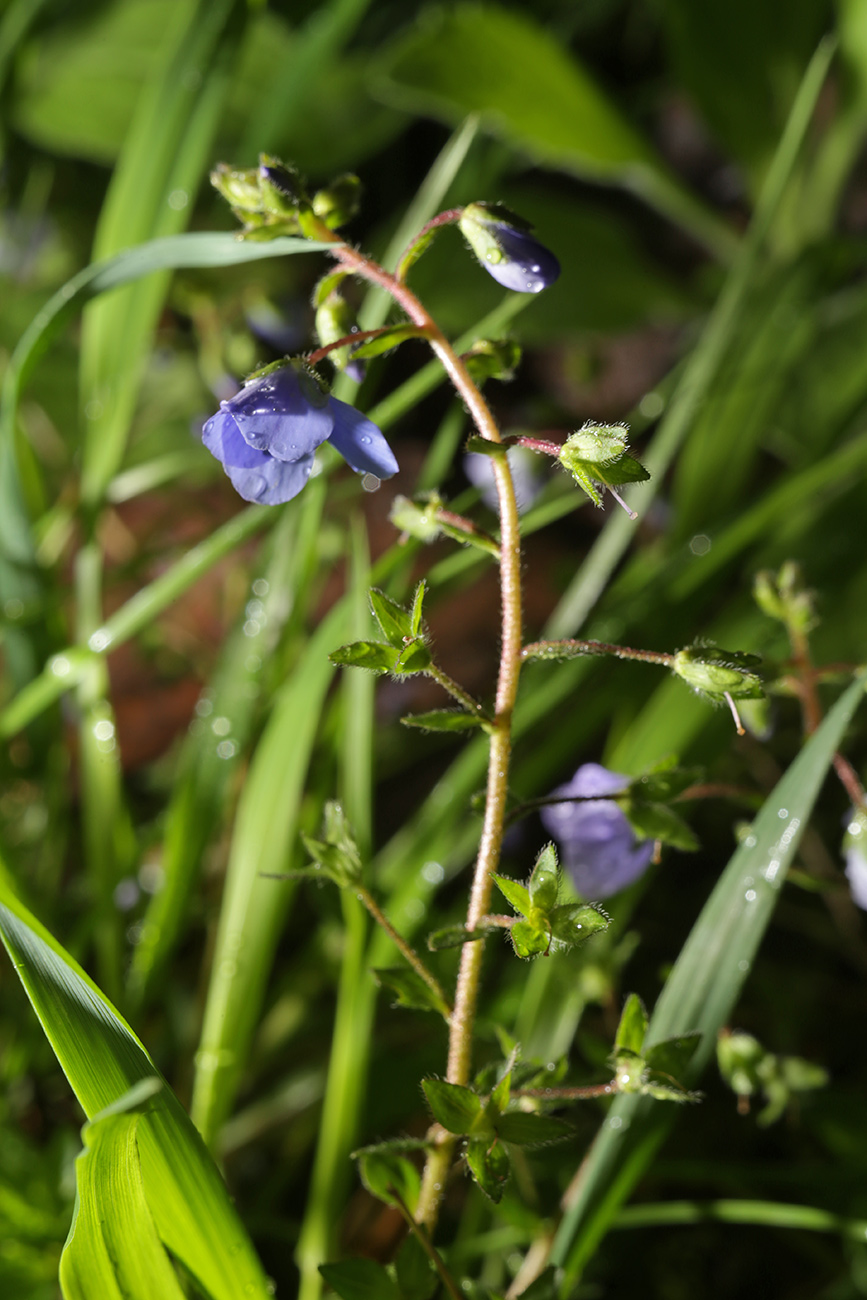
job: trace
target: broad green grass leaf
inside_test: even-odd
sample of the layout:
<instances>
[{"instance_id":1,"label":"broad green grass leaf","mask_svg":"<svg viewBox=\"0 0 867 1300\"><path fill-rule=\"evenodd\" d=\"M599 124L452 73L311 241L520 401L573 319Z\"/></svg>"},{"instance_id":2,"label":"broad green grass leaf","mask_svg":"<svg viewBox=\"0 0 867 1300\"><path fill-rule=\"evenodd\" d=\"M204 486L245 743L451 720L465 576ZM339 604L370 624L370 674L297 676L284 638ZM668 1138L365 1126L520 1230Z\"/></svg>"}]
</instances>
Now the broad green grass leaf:
<instances>
[{"instance_id":1,"label":"broad green grass leaf","mask_svg":"<svg viewBox=\"0 0 867 1300\"><path fill-rule=\"evenodd\" d=\"M275 698L269 720L256 749L239 802L229 860L197 1062L191 1113L209 1145L216 1142L220 1127L230 1111L245 1063L279 934L295 886L269 877L289 869L296 845L299 810L324 699L334 671L327 656L346 628L346 606L339 604L321 624Z\"/></svg>"},{"instance_id":2,"label":"broad green grass leaf","mask_svg":"<svg viewBox=\"0 0 867 1300\"><path fill-rule=\"evenodd\" d=\"M469 4L425 10L416 29L388 48L377 69L382 96L405 108L426 112L453 122L478 112L483 124L537 161L583 178L613 182L628 187L681 221L727 258L736 241L716 219L681 188L639 133L624 119L575 57L569 54L546 29L527 16L501 6Z\"/></svg>"},{"instance_id":3,"label":"broad green grass leaf","mask_svg":"<svg viewBox=\"0 0 867 1300\"><path fill-rule=\"evenodd\" d=\"M173 1267L157 1233L144 1190L137 1140L140 1113L160 1086L150 1087L151 1080L144 1080L113 1106L99 1114L83 1127L84 1150L76 1162L77 1200L72 1224L60 1265L60 1280L65 1300L89 1300L97 1293L106 1300L149 1300L158 1295L161 1300L183 1300L183 1294Z\"/></svg>"},{"instance_id":4,"label":"broad green grass leaf","mask_svg":"<svg viewBox=\"0 0 867 1300\"><path fill-rule=\"evenodd\" d=\"M136 1133L144 1192L158 1235L168 1250L189 1270L212 1300L235 1300L239 1295L264 1298L270 1295L266 1279L218 1171L184 1109L159 1074L141 1042L79 965L21 904L12 891L4 868L0 867L0 936L59 1062L87 1117L92 1119L144 1080L162 1083L148 1110L139 1116Z\"/></svg>"},{"instance_id":5,"label":"broad green grass leaf","mask_svg":"<svg viewBox=\"0 0 867 1300\"><path fill-rule=\"evenodd\" d=\"M693 1084L714 1051L717 1033L731 1014L772 915L789 866L841 738L864 695L866 675L862 674L844 693L779 782L754 821L749 836L735 852L692 929L652 1013L644 1044L645 1051L662 1041L699 1031L703 1037L685 1072L683 1083ZM566 1269L565 1295L610 1224L611 1219L640 1176L673 1122L671 1112L638 1095L622 1095L615 1100L585 1161L581 1181L557 1232L550 1260Z\"/></svg>"}]
</instances>

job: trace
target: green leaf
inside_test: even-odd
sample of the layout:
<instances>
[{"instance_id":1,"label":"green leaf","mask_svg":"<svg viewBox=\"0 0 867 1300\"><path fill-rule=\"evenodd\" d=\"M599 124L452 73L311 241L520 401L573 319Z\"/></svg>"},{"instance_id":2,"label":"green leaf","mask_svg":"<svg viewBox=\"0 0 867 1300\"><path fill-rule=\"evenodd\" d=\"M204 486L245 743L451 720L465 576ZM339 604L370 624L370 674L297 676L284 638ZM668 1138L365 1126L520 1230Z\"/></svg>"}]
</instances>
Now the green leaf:
<instances>
[{"instance_id":1,"label":"green leaf","mask_svg":"<svg viewBox=\"0 0 867 1300\"><path fill-rule=\"evenodd\" d=\"M618 486L623 484L648 481L651 477L649 472L631 454L627 453L615 462L610 464L596 464L589 471L594 479L608 486Z\"/></svg>"},{"instance_id":2,"label":"green leaf","mask_svg":"<svg viewBox=\"0 0 867 1300\"><path fill-rule=\"evenodd\" d=\"M439 1284L438 1276L424 1248L415 1233L411 1232L404 1241L395 1258L395 1274L402 1300L430 1300Z\"/></svg>"},{"instance_id":3,"label":"green leaf","mask_svg":"<svg viewBox=\"0 0 867 1300\"><path fill-rule=\"evenodd\" d=\"M378 985L395 993L398 999L391 1005L436 1012L442 1015L448 1015L448 1009L428 985L415 971L408 967L372 969L372 973Z\"/></svg>"},{"instance_id":4,"label":"green leaf","mask_svg":"<svg viewBox=\"0 0 867 1300\"><path fill-rule=\"evenodd\" d=\"M627 998L622 1011L615 1038L614 1048L615 1052L625 1050L641 1055L647 1024L647 1013L641 1000L637 994L632 993Z\"/></svg>"},{"instance_id":5,"label":"green leaf","mask_svg":"<svg viewBox=\"0 0 867 1300\"><path fill-rule=\"evenodd\" d=\"M483 926L473 930L468 930L463 924L441 928L428 934L427 941L428 950L433 952L464 945L464 943L483 939L501 927L495 926Z\"/></svg>"},{"instance_id":6,"label":"green leaf","mask_svg":"<svg viewBox=\"0 0 867 1300\"><path fill-rule=\"evenodd\" d=\"M550 949L552 936L547 925L540 925L534 921L521 920L515 922L509 931L515 953L519 958L526 959L547 953Z\"/></svg>"},{"instance_id":7,"label":"green leaf","mask_svg":"<svg viewBox=\"0 0 867 1300\"><path fill-rule=\"evenodd\" d=\"M433 1115L440 1124L450 1132L461 1135L471 1132L476 1121L482 1112L482 1104L478 1095L469 1088L434 1078L422 1079L422 1087Z\"/></svg>"},{"instance_id":8,"label":"green leaf","mask_svg":"<svg viewBox=\"0 0 867 1300\"><path fill-rule=\"evenodd\" d=\"M0 865L0 936L54 1051L85 1113L92 1118L125 1096L134 1084L155 1079L163 1085L137 1119L135 1133L144 1195L159 1239L195 1278L211 1300L234 1300L239 1295L268 1298L269 1285L218 1171L183 1107L162 1079L140 1042L93 982L15 897Z\"/></svg>"},{"instance_id":9,"label":"green leaf","mask_svg":"<svg viewBox=\"0 0 867 1300\"><path fill-rule=\"evenodd\" d=\"M412 628L412 617L410 612L383 592L375 588L371 588L368 593L371 610L385 638L392 647L403 650L408 640L415 639L415 634Z\"/></svg>"},{"instance_id":10,"label":"green leaf","mask_svg":"<svg viewBox=\"0 0 867 1300\"><path fill-rule=\"evenodd\" d=\"M329 654L329 658L334 665L359 667L379 673L396 672L398 653L394 647L378 642L368 641L358 641L341 647Z\"/></svg>"},{"instance_id":11,"label":"green leaf","mask_svg":"<svg viewBox=\"0 0 867 1300\"><path fill-rule=\"evenodd\" d=\"M525 916L529 914L532 905L529 891L527 887L509 878L502 876L497 873L492 873L493 878L499 890L516 911Z\"/></svg>"},{"instance_id":12,"label":"green leaf","mask_svg":"<svg viewBox=\"0 0 867 1300\"><path fill-rule=\"evenodd\" d=\"M574 946L607 929L610 924L610 919L602 909L588 904L563 904L553 909L549 915L549 921L554 938L560 942Z\"/></svg>"},{"instance_id":13,"label":"green leaf","mask_svg":"<svg viewBox=\"0 0 867 1300\"><path fill-rule=\"evenodd\" d=\"M415 638L397 657L393 671L397 675L408 674L425 671L431 665L431 656L422 638Z\"/></svg>"},{"instance_id":14,"label":"green leaf","mask_svg":"<svg viewBox=\"0 0 867 1300\"><path fill-rule=\"evenodd\" d=\"M434 732L462 732L486 726L487 718L458 709L446 709L444 710L434 710L422 713L402 716L400 720L403 725Z\"/></svg>"},{"instance_id":15,"label":"green leaf","mask_svg":"<svg viewBox=\"0 0 867 1300\"><path fill-rule=\"evenodd\" d=\"M96 1115L82 1130L85 1149L75 1160L77 1195L73 1220L60 1263L60 1280L65 1300L87 1300L97 1292L108 1300L147 1300L156 1295L171 1300L183 1300L183 1294L170 1259L160 1239L145 1195L137 1137L140 1115L160 1087L159 1080L144 1080L110 1107Z\"/></svg>"},{"instance_id":16,"label":"green leaf","mask_svg":"<svg viewBox=\"0 0 867 1300\"><path fill-rule=\"evenodd\" d=\"M415 1165L405 1156L396 1151L379 1149L375 1151L364 1151L359 1156L359 1171L363 1184L371 1194L388 1204L399 1205L401 1201L414 1214L420 1187L420 1175Z\"/></svg>"},{"instance_id":17,"label":"green leaf","mask_svg":"<svg viewBox=\"0 0 867 1300\"><path fill-rule=\"evenodd\" d=\"M699 847L699 841L687 823L667 805L659 803L648 803L630 800L621 806L638 839L651 840L658 840L682 851L696 851Z\"/></svg>"},{"instance_id":18,"label":"green leaf","mask_svg":"<svg viewBox=\"0 0 867 1300\"><path fill-rule=\"evenodd\" d=\"M401 1300L399 1289L386 1270L384 1266L366 1258L355 1258L334 1263L320 1264L319 1271L330 1287L344 1300Z\"/></svg>"},{"instance_id":19,"label":"green leaf","mask_svg":"<svg viewBox=\"0 0 867 1300\"><path fill-rule=\"evenodd\" d=\"M425 331L419 327L406 324L384 328L381 334L375 338L367 340L355 346L351 346L351 354L353 359L367 359L386 353L406 341L425 337Z\"/></svg>"},{"instance_id":20,"label":"green leaf","mask_svg":"<svg viewBox=\"0 0 867 1300\"><path fill-rule=\"evenodd\" d=\"M681 222L716 250L730 255L732 242L729 233L673 179L648 145L628 123L554 34L530 17L496 6L467 3L450 8L424 11L415 31L395 41L379 65L380 78L375 85L385 99L399 106L455 122L478 112L487 128L535 160L582 178L620 182Z\"/></svg>"},{"instance_id":21,"label":"green leaf","mask_svg":"<svg viewBox=\"0 0 867 1300\"><path fill-rule=\"evenodd\" d=\"M686 1071L693 1056L698 1048L701 1036L697 1031L676 1036L658 1043L648 1049L645 1055L647 1067L657 1074L664 1075L679 1081Z\"/></svg>"},{"instance_id":22,"label":"green leaf","mask_svg":"<svg viewBox=\"0 0 867 1300\"><path fill-rule=\"evenodd\" d=\"M529 896L533 906L545 911L553 908L557 900L560 884L560 874L556 848L553 843L549 843L539 853L529 881Z\"/></svg>"},{"instance_id":23,"label":"green leaf","mask_svg":"<svg viewBox=\"0 0 867 1300\"><path fill-rule=\"evenodd\" d=\"M321 871L328 875L340 888L349 888L358 883L362 875L362 864L359 850L341 806L336 801L327 801L325 809L325 840L318 840L308 836L303 831L301 837L308 852Z\"/></svg>"},{"instance_id":24,"label":"green leaf","mask_svg":"<svg viewBox=\"0 0 867 1300\"><path fill-rule=\"evenodd\" d=\"M495 1127L500 1138L515 1145L527 1146L547 1143L574 1135L574 1130L570 1124L555 1117L514 1110L500 1116L495 1122Z\"/></svg>"},{"instance_id":25,"label":"green leaf","mask_svg":"<svg viewBox=\"0 0 867 1300\"><path fill-rule=\"evenodd\" d=\"M511 1171L508 1154L502 1143L495 1141L490 1147L487 1141L475 1140L468 1143L466 1151L467 1164L473 1177L485 1194L496 1203L500 1201Z\"/></svg>"},{"instance_id":26,"label":"green leaf","mask_svg":"<svg viewBox=\"0 0 867 1300\"><path fill-rule=\"evenodd\" d=\"M423 605L426 588L425 579L421 579L416 586L414 594L410 618L410 631L412 636L416 637L420 635L422 630Z\"/></svg>"}]
</instances>

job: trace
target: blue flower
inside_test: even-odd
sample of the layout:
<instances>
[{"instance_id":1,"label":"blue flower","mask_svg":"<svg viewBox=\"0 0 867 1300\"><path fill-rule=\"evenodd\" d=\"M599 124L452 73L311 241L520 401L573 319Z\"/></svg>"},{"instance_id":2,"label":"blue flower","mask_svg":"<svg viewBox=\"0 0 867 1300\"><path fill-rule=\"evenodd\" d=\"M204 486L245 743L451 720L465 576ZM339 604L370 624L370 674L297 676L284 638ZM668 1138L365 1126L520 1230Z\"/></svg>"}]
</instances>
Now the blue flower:
<instances>
[{"instance_id":1,"label":"blue flower","mask_svg":"<svg viewBox=\"0 0 867 1300\"><path fill-rule=\"evenodd\" d=\"M846 864L845 871L853 901L861 908L867 910L867 857L864 852L867 847L867 813L862 809L853 809L847 819L847 826L843 846Z\"/></svg>"},{"instance_id":2,"label":"blue flower","mask_svg":"<svg viewBox=\"0 0 867 1300\"><path fill-rule=\"evenodd\" d=\"M301 363L290 363L250 381L230 400L221 402L220 410L205 423L202 433L204 445L220 461L238 493L247 501L274 506L292 499L302 490L311 474L316 449L328 440L355 471L386 479L398 470L398 464L380 429L353 407L328 395Z\"/></svg>"},{"instance_id":3,"label":"blue flower","mask_svg":"<svg viewBox=\"0 0 867 1300\"><path fill-rule=\"evenodd\" d=\"M560 266L556 257L530 233L530 228L523 220L500 205L479 203L473 203L464 208L459 223L461 229L481 263L491 276L507 289L525 293L537 293L553 284L560 275Z\"/></svg>"},{"instance_id":4,"label":"blue flower","mask_svg":"<svg viewBox=\"0 0 867 1300\"><path fill-rule=\"evenodd\" d=\"M559 844L563 863L580 895L586 899L601 899L620 891L638 879L650 864L654 848L652 840L638 840L624 813L616 802L604 797L624 792L630 783L630 777L611 772L595 762L580 766L571 781L553 791L552 796L587 798L588 802L567 802L548 805L541 810L541 818L545 828Z\"/></svg>"}]
</instances>

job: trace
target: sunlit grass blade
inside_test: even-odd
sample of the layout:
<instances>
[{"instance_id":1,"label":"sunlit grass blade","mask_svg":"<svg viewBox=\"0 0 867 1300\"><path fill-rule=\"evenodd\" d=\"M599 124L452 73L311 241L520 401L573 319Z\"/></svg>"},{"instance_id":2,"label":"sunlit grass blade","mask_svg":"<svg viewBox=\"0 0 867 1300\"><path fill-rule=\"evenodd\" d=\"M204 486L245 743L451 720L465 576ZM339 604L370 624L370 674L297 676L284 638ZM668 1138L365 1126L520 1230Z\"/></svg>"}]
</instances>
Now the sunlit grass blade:
<instances>
[{"instance_id":1,"label":"sunlit grass blade","mask_svg":"<svg viewBox=\"0 0 867 1300\"><path fill-rule=\"evenodd\" d=\"M252 1032L260 1013L262 997L280 930L295 887L290 883L267 878L265 873L282 873L291 867L296 844L299 810L324 699L334 672L327 654L345 639L345 607L339 604L320 625L283 687L275 695L270 719L256 748L239 804L232 841L196 1069L191 1113L209 1145L216 1142L220 1127L229 1114L246 1061Z\"/></svg>"},{"instance_id":2,"label":"sunlit grass blade","mask_svg":"<svg viewBox=\"0 0 867 1300\"><path fill-rule=\"evenodd\" d=\"M779 782L753 823L750 833L733 856L697 920L660 995L648 1026L645 1048L675 1035L699 1030L703 1035L684 1082L693 1084L714 1051L717 1036L734 1007L776 905L780 889L838 745L864 694L864 673L844 693ZM673 1109L638 1095L621 1095L615 1100L568 1196L568 1204L552 1248L551 1261L566 1270L563 1294L567 1294L674 1120Z\"/></svg>"},{"instance_id":3,"label":"sunlit grass blade","mask_svg":"<svg viewBox=\"0 0 867 1300\"><path fill-rule=\"evenodd\" d=\"M366 1085L376 987L365 960L369 925L365 909L349 890L341 894L345 934L332 1041L316 1155L295 1258L301 1275L299 1300L316 1300L323 1290L319 1265L326 1262L335 1246L341 1199L351 1172L349 1155L357 1139L358 1117ZM355 834L363 863L369 861L371 841L373 719L375 675L351 669L344 671L341 684L340 792L344 810ZM350 535L350 583L347 595L349 640L363 639L371 632L367 593L370 580L368 549L362 521L357 517Z\"/></svg>"},{"instance_id":4,"label":"sunlit grass blade","mask_svg":"<svg viewBox=\"0 0 867 1300\"><path fill-rule=\"evenodd\" d=\"M211 1300L234 1300L240 1295L265 1299L272 1293L218 1171L185 1111L159 1074L139 1039L77 963L22 905L12 891L4 868L0 865L0 936L48 1039L86 1115L91 1119L126 1095L131 1088L146 1079L159 1085L147 1109L139 1115L136 1133L143 1189L157 1232L164 1245L198 1281Z\"/></svg>"},{"instance_id":5,"label":"sunlit grass blade","mask_svg":"<svg viewBox=\"0 0 867 1300\"><path fill-rule=\"evenodd\" d=\"M157 1233L145 1194L137 1141L138 1119L159 1086L157 1081L144 1080L116 1103L87 1122L83 1131L85 1149L76 1161L77 1200L72 1224L60 1265L60 1280L65 1300L90 1300L96 1291L107 1300L150 1300L157 1293L163 1300L184 1300L176 1274Z\"/></svg>"}]
</instances>

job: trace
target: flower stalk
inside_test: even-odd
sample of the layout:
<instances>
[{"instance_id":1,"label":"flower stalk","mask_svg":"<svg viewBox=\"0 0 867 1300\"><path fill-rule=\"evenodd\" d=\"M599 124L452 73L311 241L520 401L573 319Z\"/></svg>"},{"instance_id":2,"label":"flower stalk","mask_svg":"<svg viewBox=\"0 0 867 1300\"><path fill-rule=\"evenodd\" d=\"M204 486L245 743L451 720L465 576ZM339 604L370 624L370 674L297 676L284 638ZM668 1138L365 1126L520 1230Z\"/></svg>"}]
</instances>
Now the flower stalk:
<instances>
[{"instance_id":1,"label":"flower stalk","mask_svg":"<svg viewBox=\"0 0 867 1300\"><path fill-rule=\"evenodd\" d=\"M490 743L484 819L478 854L475 864L466 921L467 930L477 929L490 909L492 876L499 864L504 833L512 739L512 723L522 658L521 534L515 489L507 457L495 456L493 466L500 518L501 651L493 716L490 727ZM333 243L332 256L347 270L385 290L422 332L469 411L479 437L499 445L503 440L492 413L467 366L420 301L404 282L338 238L322 223L316 223L309 236ZM446 1080L464 1086L470 1079L473 1033L479 997L484 944L480 941L463 945L451 1022ZM452 1161L455 1141L451 1136L430 1152L424 1173L416 1218L430 1232L434 1228L446 1179Z\"/></svg>"}]
</instances>

